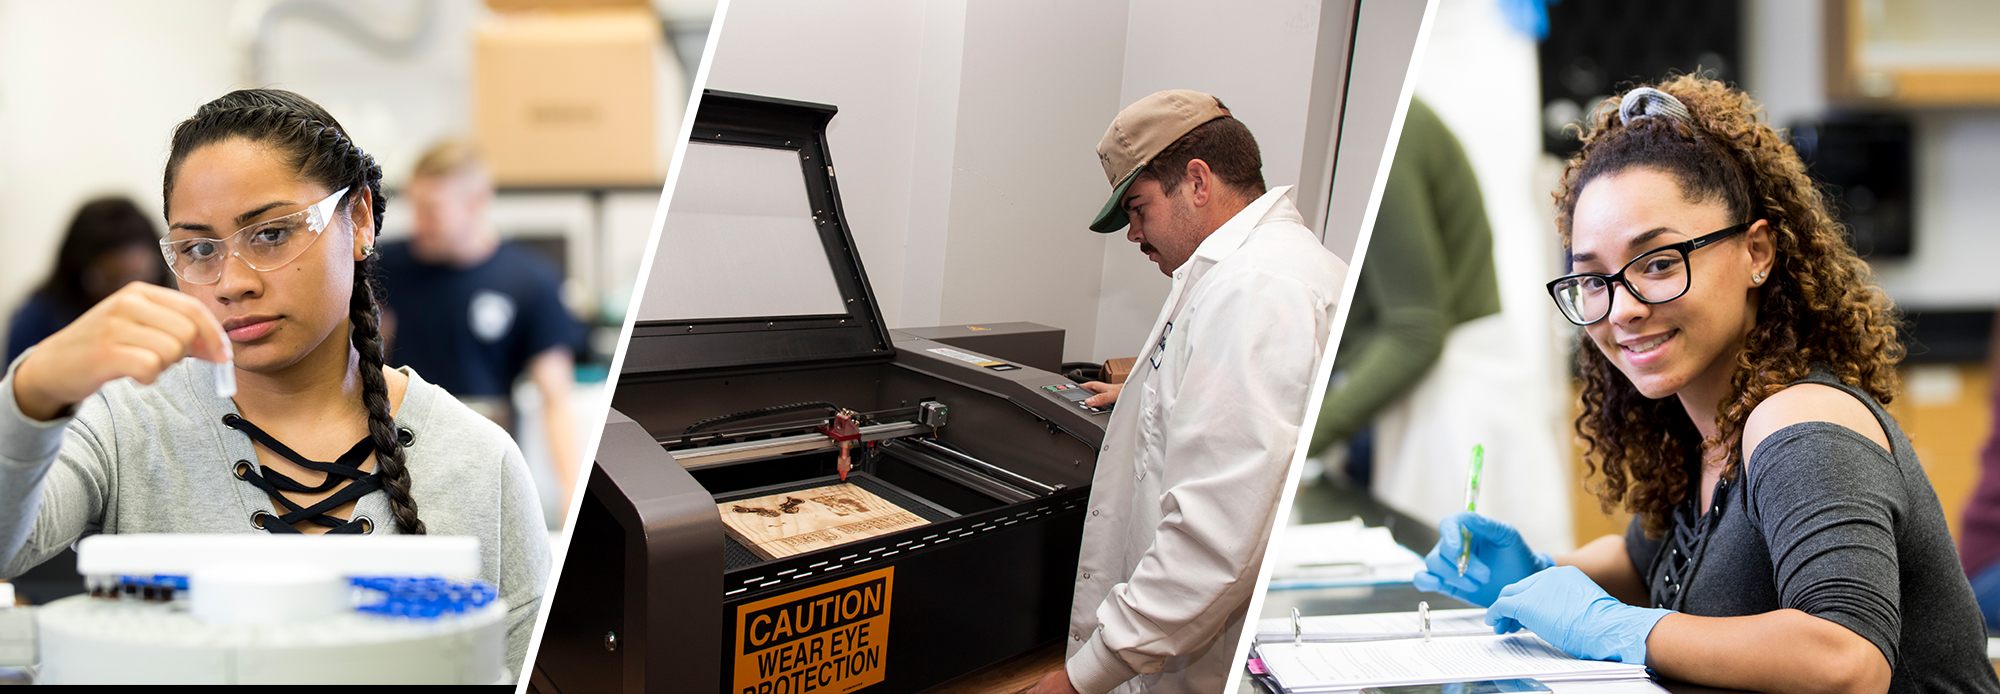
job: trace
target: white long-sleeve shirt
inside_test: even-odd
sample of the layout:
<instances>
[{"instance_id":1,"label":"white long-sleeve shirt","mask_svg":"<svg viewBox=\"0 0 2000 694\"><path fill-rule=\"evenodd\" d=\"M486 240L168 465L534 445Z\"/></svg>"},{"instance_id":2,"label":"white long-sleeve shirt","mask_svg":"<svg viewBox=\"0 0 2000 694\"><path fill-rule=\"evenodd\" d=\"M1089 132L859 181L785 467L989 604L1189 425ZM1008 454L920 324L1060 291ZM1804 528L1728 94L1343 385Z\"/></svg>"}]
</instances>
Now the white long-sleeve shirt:
<instances>
[{"instance_id":1,"label":"white long-sleeve shirt","mask_svg":"<svg viewBox=\"0 0 2000 694\"><path fill-rule=\"evenodd\" d=\"M1202 242L1190 259L1173 273L1173 287L1115 406L1098 459L1079 561L1066 666L1069 679L1084 694L1112 691L1221 692L1227 679L1293 454L1296 450L1312 381L1326 345L1347 267L1306 228L1286 186L1259 197Z\"/></svg>"}]
</instances>

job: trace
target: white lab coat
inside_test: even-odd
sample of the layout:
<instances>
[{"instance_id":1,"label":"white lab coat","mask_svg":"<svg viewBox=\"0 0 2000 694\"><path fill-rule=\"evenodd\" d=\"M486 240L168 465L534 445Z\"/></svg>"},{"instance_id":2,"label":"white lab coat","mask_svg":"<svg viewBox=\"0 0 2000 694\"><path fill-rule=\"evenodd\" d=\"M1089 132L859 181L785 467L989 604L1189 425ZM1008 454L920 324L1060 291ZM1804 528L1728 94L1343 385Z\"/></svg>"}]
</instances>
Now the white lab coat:
<instances>
[{"instance_id":1,"label":"white lab coat","mask_svg":"<svg viewBox=\"0 0 2000 694\"><path fill-rule=\"evenodd\" d=\"M1537 381L1535 371L1522 366L1529 357L1514 336L1504 314L1493 314L1458 325L1448 336L1439 359L1410 391L1383 409L1374 420L1375 446L1371 495L1434 528L1447 516L1465 510L1467 463L1474 445L1484 446L1484 463L1478 513L1511 523L1535 550L1559 553L1575 548L1571 514L1550 510L1570 508L1570 475L1562 447L1568 422L1553 413L1561 408L1547 384Z\"/></svg>"},{"instance_id":2,"label":"white lab coat","mask_svg":"<svg viewBox=\"0 0 2000 694\"><path fill-rule=\"evenodd\" d=\"M1290 197L1291 187L1280 187L1257 199L1202 242L1191 259L1173 273L1173 288L1114 410L1097 463L1078 567L1066 666L1070 680L1084 694L1112 691L1220 692L1232 671L1235 651L1295 449L1318 360L1323 356L1347 267L1306 228Z\"/></svg>"}]
</instances>

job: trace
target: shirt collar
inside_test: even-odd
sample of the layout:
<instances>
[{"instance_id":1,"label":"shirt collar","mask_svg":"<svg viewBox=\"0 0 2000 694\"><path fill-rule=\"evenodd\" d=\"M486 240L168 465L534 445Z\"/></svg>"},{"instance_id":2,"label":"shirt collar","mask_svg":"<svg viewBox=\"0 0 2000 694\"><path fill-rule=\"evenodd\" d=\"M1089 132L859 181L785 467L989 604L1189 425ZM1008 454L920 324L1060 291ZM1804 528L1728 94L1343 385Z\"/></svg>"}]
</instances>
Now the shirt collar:
<instances>
[{"instance_id":1,"label":"shirt collar","mask_svg":"<svg viewBox=\"0 0 2000 694\"><path fill-rule=\"evenodd\" d=\"M1174 273L1176 279L1197 277L1208 268L1234 252L1245 243L1251 231L1272 216L1289 217L1302 223L1302 219L1290 199L1293 186L1281 186L1269 190L1241 210L1204 240L1183 267Z\"/></svg>"}]
</instances>

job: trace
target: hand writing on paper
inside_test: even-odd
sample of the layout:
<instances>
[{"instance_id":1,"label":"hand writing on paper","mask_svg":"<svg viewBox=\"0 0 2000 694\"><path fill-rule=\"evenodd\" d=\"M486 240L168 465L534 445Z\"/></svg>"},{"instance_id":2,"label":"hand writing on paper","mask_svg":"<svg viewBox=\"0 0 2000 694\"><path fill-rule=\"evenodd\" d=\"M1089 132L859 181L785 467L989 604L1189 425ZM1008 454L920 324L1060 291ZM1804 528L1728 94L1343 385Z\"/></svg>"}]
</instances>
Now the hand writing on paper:
<instances>
[{"instance_id":1,"label":"hand writing on paper","mask_svg":"<svg viewBox=\"0 0 2000 694\"><path fill-rule=\"evenodd\" d=\"M1553 566L1553 560L1546 554L1533 552L1515 529L1506 523L1473 513L1458 513L1448 517L1439 525L1440 541L1425 558L1425 570L1413 576L1413 585L1419 590L1442 593L1481 606L1491 606L1504 587ZM1462 577L1457 571L1457 561L1463 548L1461 529L1470 531L1473 547L1467 569Z\"/></svg>"}]
</instances>

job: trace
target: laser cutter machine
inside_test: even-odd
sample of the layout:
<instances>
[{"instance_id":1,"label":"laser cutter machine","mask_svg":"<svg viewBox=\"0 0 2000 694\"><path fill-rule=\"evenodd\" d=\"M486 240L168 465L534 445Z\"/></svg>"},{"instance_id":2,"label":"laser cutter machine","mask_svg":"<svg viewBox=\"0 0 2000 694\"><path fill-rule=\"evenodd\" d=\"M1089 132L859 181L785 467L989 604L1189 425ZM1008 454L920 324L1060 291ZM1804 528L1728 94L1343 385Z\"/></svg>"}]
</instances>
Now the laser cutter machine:
<instances>
[{"instance_id":1,"label":"laser cutter machine","mask_svg":"<svg viewBox=\"0 0 2000 694\"><path fill-rule=\"evenodd\" d=\"M1087 395L1042 355L1060 355L1060 332L966 327L901 332L886 329L845 220L824 134L835 107L710 90L701 102L670 210L530 681L537 691L901 692L918 691L1060 638L1065 634L1090 480L1109 411L1081 404ZM811 523L808 512L822 513L826 524L782 538L756 534Z\"/></svg>"}]
</instances>

